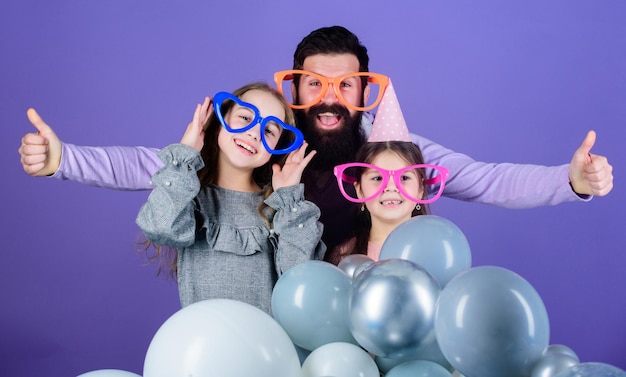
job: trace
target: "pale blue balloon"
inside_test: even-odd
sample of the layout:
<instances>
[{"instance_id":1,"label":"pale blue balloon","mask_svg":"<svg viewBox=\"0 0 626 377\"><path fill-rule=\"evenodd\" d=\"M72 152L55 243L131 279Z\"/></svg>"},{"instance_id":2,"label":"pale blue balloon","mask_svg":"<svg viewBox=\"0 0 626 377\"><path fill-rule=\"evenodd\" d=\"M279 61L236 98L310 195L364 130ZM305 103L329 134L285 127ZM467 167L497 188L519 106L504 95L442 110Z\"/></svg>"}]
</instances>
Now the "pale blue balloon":
<instances>
[{"instance_id":1,"label":"pale blue balloon","mask_svg":"<svg viewBox=\"0 0 626 377\"><path fill-rule=\"evenodd\" d=\"M434 362L440 365L452 373L454 369L445 357L441 351L437 341L434 339L433 341L417 350L416 353L408 356L397 358L386 358L378 356L376 357L375 361L379 369L382 373L386 373L394 367L405 362L415 360L422 360Z\"/></svg>"},{"instance_id":2,"label":"pale blue balloon","mask_svg":"<svg viewBox=\"0 0 626 377\"><path fill-rule=\"evenodd\" d=\"M370 355L360 347L350 343L337 342L324 345L312 351L302 364L302 377L380 377L379 371L374 361Z\"/></svg>"},{"instance_id":3,"label":"pale blue balloon","mask_svg":"<svg viewBox=\"0 0 626 377\"><path fill-rule=\"evenodd\" d=\"M626 377L626 371L614 366L608 364L597 362L588 362L584 363L581 363L567 369L557 374L555 377Z\"/></svg>"},{"instance_id":4,"label":"pale blue balloon","mask_svg":"<svg viewBox=\"0 0 626 377\"><path fill-rule=\"evenodd\" d=\"M440 294L435 321L435 330L438 343L444 355L454 368L464 375L486 377L527 377L549 343L549 320L544 304L537 292L529 283L520 276L504 268L491 266L484 266L470 269L460 274L450 281Z\"/></svg>"},{"instance_id":5,"label":"pale blue balloon","mask_svg":"<svg viewBox=\"0 0 626 377\"><path fill-rule=\"evenodd\" d=\"M412 218L402 223L391 232L381 247L380 260L395 258L410 260L426 269L437 280L442 288L455 276L471 267L471 253L469 244L465 236L455 224L445 218L433 215L420 215Z\"/></svg>"},{"instance_id":6,"label":"pale blue balloon","mask_svg":"<svg viewBox=\"0 0 626 377\"><path fill-rule=\"evenodd\" d=\"M354 337L362 347L374 355L392 358L414 355L419 349L434 341L434 319L437 299L440 292L440 287L433 277L424 269L411 261L400 259L390 259L376 262L359 274L353 282L353 290L350 299L350 328Z\"/></svg>"},{"instance_id":7,"label":"pale blue balloon","mask_svg":"<svg viewBox=\"0 0 626 377\"><path fill-rule=\"evenodd\" d=\"M352 280L338 267L327 262L311 260L299 264L286 271L278 280L274 288L272 296L272 315L290 337L294 344L307 350L312 351L325 344L336 342L344 342L358 344L350 332L348 310L348 302L352 287Z\"/></svg>"},{"instance_id":8,"label":"pale blue balloon","mask_svg":"<svg viewBox=\"0 0 626 377\"><path fill-rule=\"evenodd\" d=\"M196 302L181 309L168 318L157 331L149 345L144 361L143 377L199 376L244 376L267 377L301 377L301 366L295 347L286 333L272 317L260 309L244 302L227 299L210 299Z\"/></svg>"},{"instance_id":9,"label":"pale blue balloon","mask_svg":"<svg viewBox=\"0 0 626 377\"><path fill-rule=\"evenodd\" d=\"M142 377L138 374L126 371L115 369L102 369L100 370L96 370L84 373L77 376L78 377Z\"/></svg>"},{"instance_id":10,"label":"pale blue balloon","mask_svg":"<svg viewBox=\"0 0 626 377\"><path fill-rule=\"evenodd\" d=\"M402 363L395 367L385 374L385 377L453 377L450 372L440 365L431 361L421 360L414 360Z\"/></svg>"}]
</instances>

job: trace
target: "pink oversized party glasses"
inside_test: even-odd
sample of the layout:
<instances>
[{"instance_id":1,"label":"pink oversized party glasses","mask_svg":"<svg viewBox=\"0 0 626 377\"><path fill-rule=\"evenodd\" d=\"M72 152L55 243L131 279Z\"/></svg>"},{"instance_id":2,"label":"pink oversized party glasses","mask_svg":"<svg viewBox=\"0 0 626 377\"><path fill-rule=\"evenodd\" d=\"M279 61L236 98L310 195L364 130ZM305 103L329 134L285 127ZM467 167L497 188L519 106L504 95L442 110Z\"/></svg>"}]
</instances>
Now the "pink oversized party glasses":
<instances>
[{"instance_id":1,"label":"pink oversized party glasses","mask_svg":"<svg viewBox=\"0 0 626 377\"><path fill-rule=\"evenodd\" d=\"M446 180L449 175L449 170L441 166L426 164L420 164L408 166L401 169L393 170L387 170L374 165L363 163L354 162L335 166L334 171L340 190L345 198L351 202L360 203L366 202L371 200L382 194L387 187L391 176L393 177L394 183L399 192L408 199L416 203L427 204L434 202L440 197L444 189ZM367 181L367 185L375 187L376 191L367 197L363 198L358 198L354 185L356 182L360 182L362 187ZM415 184L415 186L423 184L425 191L432 196L427 199L413 197L417 194L408 192L405 188ZM426 170L425 174L421 175L417 172L421 169ZM420 176L428 177L422 182Z\"/></svg>"}]
</instances>

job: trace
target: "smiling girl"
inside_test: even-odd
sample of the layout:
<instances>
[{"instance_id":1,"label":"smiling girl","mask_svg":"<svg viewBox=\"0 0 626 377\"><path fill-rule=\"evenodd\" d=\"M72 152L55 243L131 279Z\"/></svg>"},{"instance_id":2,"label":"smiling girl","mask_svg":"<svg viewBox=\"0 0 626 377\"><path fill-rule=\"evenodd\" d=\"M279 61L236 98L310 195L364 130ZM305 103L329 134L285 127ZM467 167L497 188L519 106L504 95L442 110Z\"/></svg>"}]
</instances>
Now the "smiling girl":
<instances>
[{"instance_id":1,"label":"smiling girl","mask_svg":"<svg viewBox=\"0 0 626 377\"><path fill-rule=\"evenodd\" d=\"M397 226L414 216L428 214L427 205L438 199L442 194L448 174L448 169L439 166L424 164L424 159L418 146L411 142L406 124L396 98L391 82L386 90L377 113L373 127L367 143L360 148L354 162L335 166L334 171L340 191L347 200L361 205L355 217L355 235L328 252L326 260L336 265L345 257L352 254L365 254L375 261L379 259L381 247L388 236Z\"/></svg>"},{"instance_id":2,"label":"smiling girl","mask_svg":"<svg viewBox=\"0 0 626 377\"><path fill-rule=\"evenodd\" d=\"M208 98L196 108L193 118L179 144L170 145L158 153L165 166L152 177L154 189L135 220L148 239L154 244L176 248L176 269L181 306L212 298L226 298L244 301L270 313L272 288L280 275L289 268L303 261L323 258L325 247L320 240L323 228L318 220L320 212L317 206L304 199L304 190L300 180L302 172L316 152L305 153L307 145L298 129L292 126L294 120L292 112L281 95L264 83L253 83L231 93L217 93L212 103Z\"/></svg>"}]
</instances>

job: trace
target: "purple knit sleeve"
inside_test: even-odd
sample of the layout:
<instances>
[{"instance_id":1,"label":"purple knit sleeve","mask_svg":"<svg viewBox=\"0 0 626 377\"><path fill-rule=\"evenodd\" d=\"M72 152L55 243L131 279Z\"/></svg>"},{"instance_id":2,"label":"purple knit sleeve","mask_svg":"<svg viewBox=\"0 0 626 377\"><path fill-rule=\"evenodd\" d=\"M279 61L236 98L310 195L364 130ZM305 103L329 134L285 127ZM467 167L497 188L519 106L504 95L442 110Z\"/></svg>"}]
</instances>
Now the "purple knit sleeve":
<instances>
[{"instance_id":1,"label":"purple knit sleeve","mask_svg":"<svg viewBox=\"0 0 626 377\"><path fill-rule=\"evenodd\" d=\"M466 155L452 151L425 138L412 134L412 139L422 150L426 163L444 166L450 170L450 174L444 190L444 196L465 201L484 203L509 208L530 208L572 201L590 201L591 196L577 195L572 189L569 183L569 165L551 166L545 166L528 164L494 163L478 162Z\"/></svg>"},{"instance_id":2,"label":"purple knit sleeve","mask_svg":"<svg viewBox=\"0 0 626 377\"><path fill-rule=\"evenodd\" d=\"M62 155L59 169L51 176L58 179L74 181L92 186L121 190L148 190L153 188L150 182L152 175L164 165L157 155L159 149L142 147L122 147L118 146L106 147L90 147L80 146L64 143L62 147Z\"/></svg>"}]
</instances>

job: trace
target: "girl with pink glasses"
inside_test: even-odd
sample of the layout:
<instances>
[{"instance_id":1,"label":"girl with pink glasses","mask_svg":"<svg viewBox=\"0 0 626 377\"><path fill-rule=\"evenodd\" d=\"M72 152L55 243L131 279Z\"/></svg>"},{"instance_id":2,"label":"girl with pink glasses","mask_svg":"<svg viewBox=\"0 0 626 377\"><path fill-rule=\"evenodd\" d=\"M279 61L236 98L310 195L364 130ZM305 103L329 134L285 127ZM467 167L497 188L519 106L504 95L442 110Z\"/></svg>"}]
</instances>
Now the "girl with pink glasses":
<instances>
[{"instance_id":1,"label":"girl with pink glasses","mask_svg":"<svg viewBox=\"0 0 626 377\"><path fill-rule=\"evenodd\" d=\"M421 151L417 146L410 141L408 130L390 82L381 103L368 141L357 153L356 162L335 166L334 171L340 191L346 199L361 206L355 217L355 235L328 252L326 259L336 265L345 257L352 254L365 254L377 262L379 258L381 247L387 237L398 225L414 216L428 214L428 205L440 197L444 189L449 170L444 167L425 164Z\"/></svg>"}]
</instances>

